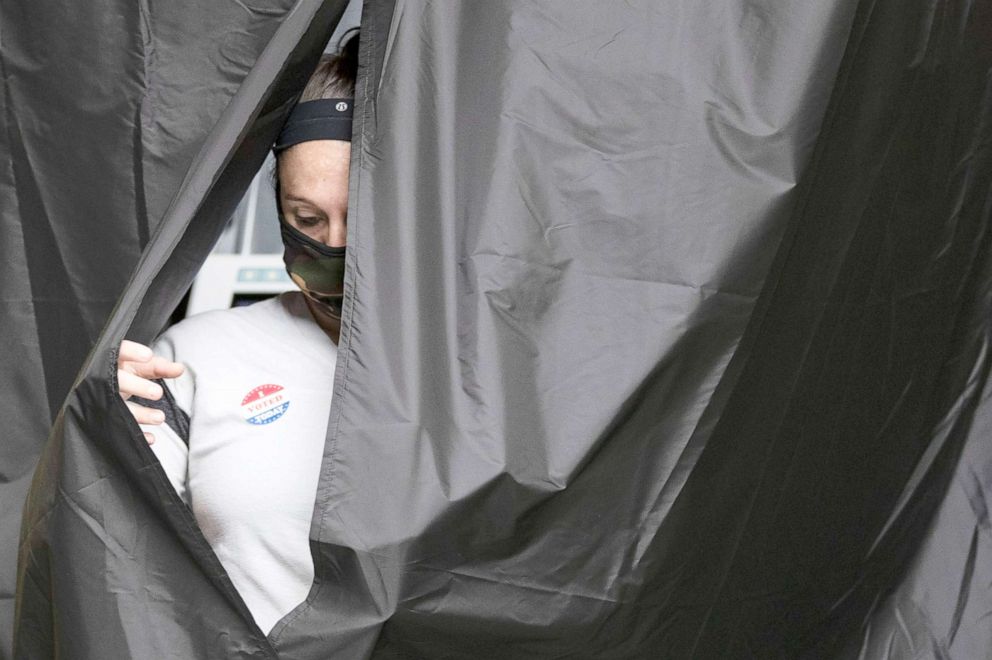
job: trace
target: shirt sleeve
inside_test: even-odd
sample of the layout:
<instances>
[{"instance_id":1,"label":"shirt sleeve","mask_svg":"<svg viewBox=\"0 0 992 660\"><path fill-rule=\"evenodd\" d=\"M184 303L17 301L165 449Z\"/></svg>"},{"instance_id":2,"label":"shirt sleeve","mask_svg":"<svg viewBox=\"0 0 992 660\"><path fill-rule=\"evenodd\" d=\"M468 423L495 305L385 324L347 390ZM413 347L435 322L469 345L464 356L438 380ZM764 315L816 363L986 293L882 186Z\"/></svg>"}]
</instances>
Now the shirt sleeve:
<instances>
[{"instance_id":1,"label":"shirt sleeve","mask_svg":"<svg viewBox=\"0 0 992 660\"><path fill-rule=\"evenodd\" d=\"M151 447L176 491L186 503L191 504L188 488L188 473L190 416L195 389L195 377L188 364L182 375L174 379L163 379L158 381L163 388L163 396L157 401L131 397L135 402L145 406L162 410L167 420L162 425L141 425L142 430L152 434L156 440ZM170 360L176 360L175 346L166 333L151 347L155 354Z\"/></svg>"}]
</instances>

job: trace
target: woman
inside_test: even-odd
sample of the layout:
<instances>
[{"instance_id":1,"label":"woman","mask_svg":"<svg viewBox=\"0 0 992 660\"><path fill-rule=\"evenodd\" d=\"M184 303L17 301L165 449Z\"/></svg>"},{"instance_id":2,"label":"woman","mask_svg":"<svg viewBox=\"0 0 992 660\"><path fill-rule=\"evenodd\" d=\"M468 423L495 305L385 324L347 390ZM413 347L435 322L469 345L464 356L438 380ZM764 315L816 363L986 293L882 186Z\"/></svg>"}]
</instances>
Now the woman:
<instances>
[{"instance_id":1,"label":"woman","mask_svg":"<svg viewBox=\"0 0 992 660\"><path fill-rule=\"evenodd\" d=\"M314 575L308 537L325 438L340 327L345 246L352 106L357 66L358 33L346 40L339 54L321 61L275 144L277 197L287 270L300 289L251 306L197 315L171 328L151 348L125 341L121 347L118 376L120 391L180 496L189 504L201 528L264 633L306 598Z\"/></svg>"}]
</instances>

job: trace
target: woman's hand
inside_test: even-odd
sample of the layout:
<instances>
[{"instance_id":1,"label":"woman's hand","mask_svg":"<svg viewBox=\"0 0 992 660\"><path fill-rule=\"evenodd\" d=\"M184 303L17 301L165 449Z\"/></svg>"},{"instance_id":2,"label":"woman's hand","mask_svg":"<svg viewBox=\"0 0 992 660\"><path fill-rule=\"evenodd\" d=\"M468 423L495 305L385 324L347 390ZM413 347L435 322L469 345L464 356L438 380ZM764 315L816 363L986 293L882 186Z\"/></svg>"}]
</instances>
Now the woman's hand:
<instances>
[{"instance_id":1,"label":"woman's hand","mask_svg":"<svg viewBox=\"0 0 992 660\"><path fill-rule=\"evenodd\" d=\"M163 396L162 386L152 381L156 379L177 377L185 371L181 364L169 361L162 357L155 355L149 347L125 339L121 344L118 359L118 380L119 392L138 424L153 425L161 424L166 419L162 411L142 406L127 399L134 396L157 401ZM145 432L144 436L150 445L156 440L151 433Z\"/></svg>"}]
</instances>

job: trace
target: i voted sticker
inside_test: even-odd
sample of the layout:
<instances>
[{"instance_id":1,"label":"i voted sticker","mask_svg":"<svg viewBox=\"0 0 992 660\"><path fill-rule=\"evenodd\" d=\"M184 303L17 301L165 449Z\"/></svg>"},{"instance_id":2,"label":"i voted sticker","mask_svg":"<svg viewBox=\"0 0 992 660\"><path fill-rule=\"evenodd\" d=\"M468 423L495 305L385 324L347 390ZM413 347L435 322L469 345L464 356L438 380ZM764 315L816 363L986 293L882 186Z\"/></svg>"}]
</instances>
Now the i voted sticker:
<instances>
[{"instance_id":1,"label":"i voted sticker","mask_svg":"<svg viewBox=\"0 0 992 660\"><path fill-rule=\"evenodd\" d=\"M282 386L275 384L263 384L252 389L244 398L241 403L241 409L245 420L252 425L267 425L280 419L286 412L290 404L286 391Z\"/></svg>"}]
</instances>

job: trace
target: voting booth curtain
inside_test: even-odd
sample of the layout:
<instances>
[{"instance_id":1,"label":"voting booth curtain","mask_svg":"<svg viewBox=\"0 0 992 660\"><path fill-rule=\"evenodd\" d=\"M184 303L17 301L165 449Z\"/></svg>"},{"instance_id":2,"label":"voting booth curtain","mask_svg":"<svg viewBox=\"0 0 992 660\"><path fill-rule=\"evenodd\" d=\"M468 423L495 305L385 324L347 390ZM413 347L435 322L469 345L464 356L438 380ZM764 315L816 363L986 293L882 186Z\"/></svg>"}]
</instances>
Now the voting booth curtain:
<instances>
[{"instance_id":1,"label":"voting booth curtain","mask_svg":"<svg viewBox=\"0 0 992 660\"><path fill-rule=\"evenodd\" d=\"M253 174L343 10L344 2L190 3L169 8L104 1L97 6L3 9L4 237L3 322L8 341L4 378L3 548L19 546L14 641L17 658L547 659L552 658L978 658L992 649L992 462L989 351L992 293L992 6L989 2L844 0L798 3L735 0L729 3L365 0L352 158L344 325L310 538L316 578L307 599L264 636L115 392L115 348L124 336L148 343L159 333ZM28 492L19 539L16 521L50 411L56 411L72 380ZM31 27L58 38L48 51L29 38Z\"/></svg>"}]
</instances>

